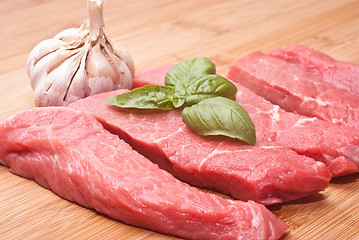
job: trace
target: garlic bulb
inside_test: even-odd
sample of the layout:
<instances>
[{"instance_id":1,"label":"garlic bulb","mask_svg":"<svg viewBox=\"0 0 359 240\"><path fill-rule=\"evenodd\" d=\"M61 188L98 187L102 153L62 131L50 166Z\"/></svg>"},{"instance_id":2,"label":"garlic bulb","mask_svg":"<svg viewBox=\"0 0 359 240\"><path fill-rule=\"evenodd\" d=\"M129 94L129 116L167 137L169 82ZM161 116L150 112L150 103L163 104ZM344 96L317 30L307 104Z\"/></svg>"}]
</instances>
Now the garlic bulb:
<instances>
[{"instance_id":1,"label":"garlic bulb","mask_svg":"<svg viewBox=\"0 0 359 240\"><path fill-rule=\"evenodd\" d=\"M87 0L89 17L80 28L71 28L58 33L54 38L45 40L41 42L31 51L27 64L27 71L31 82L31 86L34 91L35 106L65 106L79 99L102 92L125 88L132 89L132 79L134 75L134 64L132 58L122 46L118 43L113 42L107 38L104 32L103 14L102 0Z\"/></svg>"}]
</instances>

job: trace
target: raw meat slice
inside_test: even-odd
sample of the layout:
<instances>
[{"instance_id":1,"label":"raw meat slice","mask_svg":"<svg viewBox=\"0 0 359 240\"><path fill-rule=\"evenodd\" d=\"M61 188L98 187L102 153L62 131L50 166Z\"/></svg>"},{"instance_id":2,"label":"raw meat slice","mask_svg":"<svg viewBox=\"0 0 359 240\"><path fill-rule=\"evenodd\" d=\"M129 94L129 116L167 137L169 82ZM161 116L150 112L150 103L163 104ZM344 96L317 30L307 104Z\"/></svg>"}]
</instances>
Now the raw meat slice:
<instances>
[{"instance_id":1,"label":"raw meat slice","mask_svg":"<svg viewBox=\"0 0 359 240\"><path fill-rule=\"evenodd\" d=\"M307 157L299 155L290 149L260 141L254 146L250 146L239 141L232 141L222 137L204 137L195 133L186 126L182 120L179 110L168 111L156 110L121 109L107 104L105 100L111 96L124 91L120 90L96 95L73 103L70 107L89 112L95 115L105 128L118 135L126 141L135 149L164 169L170 172L180 179L196 186L210 188L229 195L237 199L247 200L251 199L267 205L297 199L326 188L331 177L330 172L324 164Z\"/></svg>"},{"instance_id":2,"label":"raw meat slice","mask_svg":"<svg viewBox=\"0 0 359 240\"><path fill-rule=\"evenodd\" d=\"M181 182L135 151L127 144L114 135L106 131L100 123L91 115L68 108L40 108L23 111L16 114L1 123L0 128L0 163L9 167L11 172L36 181L45 188L49 188L62 197L98 211L126 223L190 239L278 239L286 230L289 226L277 218L268 210L264 206L251 201L247 202L229 200L213 194L206 193Z\"/></svg>"},{"instance_id":3,"label":"raw meat slice","mask_svg":"<svg viewBox=\"0 0 359 240\"><path fill-rule=\"evenodd\" d=\"M290 44L292 45L285 46L270 53L271 56L275 57L280 58L288 62L295 64L305 70L317 76L323 80L327 82L331 83L337 87L350 91L355 94L359 96L359 65L355 64L336 60L324 53L317 51L312 48L305 46L297 44Z\"/></svg>"},{"instance_id":4,"label":"raw meat slice","mask_svg":"<svg viewBox=\"0 0 359 240\"><path fill-rule=\"evenodd\" d=\"M164 66L150 69L146 70L135 76L135 78L133 80L133 88L136 88L141 87L145 85L148 85L148 76L151 76L151 80L153 83L151 84L160 85L164 85L164 77L167 73L175 64L170 64Z\"/></svg>"},{"instance_id":5,"label":"raw meat slice","mask_svg":"<svg viewBox=\"0 0 359 240\"><path fill-rule=\"evenodd\" d=\"M307 72L295 65L278 58L269 56L259 52L254 52L233 63L230 67L227 77L232 80L248 88L257 94L278 105L285 110L295 112L305 116L314 117L335 123L359 129L359 97L346 90L340 89L329 83L323 81L314 75Z\"/></svg>"},{"instance_id":6,"label":"raw meat slice","mask_svg":"<svg viewBox=\"0 0 359 240\"><path fill-rule=\"evenodd\" d=\"M291 112L287 112L276 105L274 105L263 98L257 95L243 86L237 85L238 91L236 101L242 105L249 114L256 127L257 139L265 140L283 146L290 148L298 153L311 157L326 164L334 177L355 173L359 171L359 130L325 121L314 117L310 118Z\"/></svg>"},{"instance_id":7,"label":"raw meat slice","mask_svg":"<svg viewBox=\"0 0 359 240\"><path fill-rule=\"evenodd\" d=\"M298 153L315 159L323 162L327 165L333 176L340 176L355 173L359 171L359 130L335 124L315 118L310 118L286 111L264 99L263 97L257 95L248 89L234 82L238 89L236 100L249 114L255 125L257 139L264 140L283 146L290 148ZM168 65L147 70L139 74L135 77L134 81L138 87L145 85L152 84L163 85L165 74L173 65Z\"/></svg>"}]
</instances>

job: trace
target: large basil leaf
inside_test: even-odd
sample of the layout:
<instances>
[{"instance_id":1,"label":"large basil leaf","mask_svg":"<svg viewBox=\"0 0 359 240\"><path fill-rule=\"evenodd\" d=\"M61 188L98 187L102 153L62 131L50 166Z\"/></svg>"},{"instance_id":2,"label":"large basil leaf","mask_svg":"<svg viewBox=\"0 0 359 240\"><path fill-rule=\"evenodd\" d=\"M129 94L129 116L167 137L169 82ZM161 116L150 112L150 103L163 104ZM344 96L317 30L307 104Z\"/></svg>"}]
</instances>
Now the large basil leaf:
<instances>
[{"instance_id":1,"label":"large basil leaf","mask_svg":"<svg viewBox=\"0 0 359 240\"><path fill-rule=\"evenodd\" d=\"M216 97L214 98L208 98L195 105L183 109L182 113L182 117L184 121L188 126L201 135L222 135L239 139L248 143L249 144L254 145L256 140L255 129L254 125L247 113L239 104L227 98L221 97Z\"/></svg>"},{"instance_id":2,"label":"large basil leaf","mask_svg":"<svg viewBox=\"0 0 359 240\"><path fill-rule=\"evenodd\" d=\"M201 77L196 81L189 85L187 89L184 107L193 105L207 98L211 98L213 97L220 96L228 98L234 100L236 96L237 90L236 86L231 82L225 78L218 75L206 75ZM174 90L174 96L176 93Z\"/></svg>"},{"instance_id":3,"label":"large basil leaf","mask_svg":"<svg viewBox=\"0 0 359 240\"><path fill-rule=\"evenodd\" d=\"M175 108L172 103L172 94L173 88L169 86L155 85L146 85L142 87L134 89L130 91L117 95L113 96L106 100L106 102L112 105L115 105L119 107L126 108L153 109L171 110Z\"/></svg>"},{"instance_id":4,"label":"large basil leaf","mask_svg":"<svg viewBox=\"0 0 359 240\"><path fill-rule=\"evenodd\" d=\"M175 107L184 107L193 105L204 99L219 96L227 97L234 100L237 89L233 83L222 77L215 74L215 66L211 61L206 58L196 58L192 59L186 60L176 65L167 73L165 81L166 85L174 87L173 94L173 103Z\"/></svg>"},{"instance_id":5,"label":"large basil leaf","mask_svg":"<svg viewBox=\"0 0 359 240\"><path fill-rule=\"evenodd\" d=\"M184 87L190 85L192 81L195 81L198 77L198 76L210 74L215 74L216 70L215 66L209 59L202 57L197 58L189 59L177 64L167 72L167 74L165 77L165 84L168 86L182 85Z\"/></svg>"}]
</instances>

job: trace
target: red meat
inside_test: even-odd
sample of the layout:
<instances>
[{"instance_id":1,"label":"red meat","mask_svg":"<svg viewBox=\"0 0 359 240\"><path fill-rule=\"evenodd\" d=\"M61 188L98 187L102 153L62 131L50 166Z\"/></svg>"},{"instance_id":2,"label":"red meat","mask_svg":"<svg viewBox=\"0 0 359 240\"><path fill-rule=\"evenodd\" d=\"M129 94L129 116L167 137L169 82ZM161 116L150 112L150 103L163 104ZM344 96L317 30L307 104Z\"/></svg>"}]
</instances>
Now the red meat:
<instances>
[{"instance_id":1,"label":"red meat","mask_svg":"<svg viewBox=\"0 0 359 240\"><path fill-rule=\"evenodd\" d=\"M359 171L359 130L325 121L314 117L310 118L291 112L287 112L276 105L274 105L241 85L237 85L238 91L236 101L242 105L249 114L256 127L257 139L265 140L283 146L287 147L299 153L323 162L327 165L333 176L340 176L355 173Z\"/></svg>"},{"instance_id":2,"label":"red meat","mask_svg":"<svg viewBox=\"0 0 359 240\"><path fill-rule=\"evenodd\" d=\"M355 94L359 96L359 65L357 64L350 63L336 60L329 56L321 52L317 51L312 48L305 46L297 44L292 44L273 51L270 55L275 57L280 58L288 62L295 64L305 70L317 76L323 80L332 84L339 88L341 88L350 91Z\"/></svg>"},{"instance_id":3,"label":"red meat","mask_svg":"<svg viewBox=\"0 0 359 240\"><path fill-rule=\"evenodd\" d=\"M257 139L271 142L286 147L290 148L299 154L308 156L323 162L327 165L333 176L345 175L355 173L359 171L359 130L348 127L335 124L316 118L310 118L294 113L285 111L276 105L274 105L260 96L235 82L238 90L236 100L249 114L256 127L256 133ZM167 65L160 67L151 69L143 72L137 75L134 80L136 86L140 87L144 85L151 84L164 85L164 77L166 73L173 65Z\"/></svg>"},{"instance_id":4,"label":"red meat","mask_svg":"<svg viewBox=\"0 0 359 240\"><path fill-rule=\"evenodd\" d=\"M254 147L237 141L233 141L223 137L204 137L197 134L187 127L181 119L180 110L167 111L157 110L121 109L107 104L105 100L111 96L124 91L120 91L100 94L72 103L70 107L94 114L107 129L116 134L126 141L135 149L151 160L177 177L191 184L202 187L210 188L232 196L237 199L247 200L251 199L264 204L273 204L300 198L324 189L328 185L331 175L326 166L322 163L298 154L290 149L259 140Z\"/></svg>"},{"instance_id":5,"label":"red meat","mask_svg":"<svg viewBox=\"0 0 359 240\"><path fill-rule=\"evenodd\" d=\"M206 193L179 181L135 151L127 144L114 135L109 133L93 116L67 108L40 108L23 111L16 114L1 123L0 128L0 163L9 167L12 173L34 180L44 187L50 189L64 198L103 213L113 218L129 224L146 228L190 239L278 239L286 230L289 226L277 218L268 210L264 206L251 201L247 202L228 200L213 194Z\"/></svg>"},{"instance_id":6,"label":"red meat","mask_svg":"<svg viewBox=\"0 0 359 240\"><path fill-rule=\"evenodd\" d=\"M307 72L295 65L278 58L269 56L259 52L254 52L238 60L232 64L228 73L228 78L248 88L257 94L264 97L271 102L288 111L295 112L305 116L314 117L335 123L359 129L359 96L345 90L340 89L329 83L323 81L314 75Z\"/></svg>"}]
</instances>

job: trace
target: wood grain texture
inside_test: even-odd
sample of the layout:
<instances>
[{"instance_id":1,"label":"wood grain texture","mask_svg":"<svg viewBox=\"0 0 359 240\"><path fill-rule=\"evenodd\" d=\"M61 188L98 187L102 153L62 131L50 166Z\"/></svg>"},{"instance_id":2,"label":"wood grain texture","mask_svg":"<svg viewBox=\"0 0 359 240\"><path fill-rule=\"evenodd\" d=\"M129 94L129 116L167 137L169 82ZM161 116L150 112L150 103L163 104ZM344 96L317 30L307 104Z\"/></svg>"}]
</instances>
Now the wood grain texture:
<instances>
[{"instance_id":1,"label":"wood grain texture","mask_svg":"<svg viewBox=\"0 0 359 240\"><path fill-rule=\"evenodd\" d=\"M130 52L135 62L137 73L148 68L176 62L192 57L206 56L216 63L219 74L225 75L231 62L252 51L259 50L266 52L290 43L298 43L310 46L341 60L359 63L359 1L349 0L321 0L317 1L305 0L300 1L288 0L257 1L243 0L141 0L135 1L107 0L104 10L106 33L113 40L120 41ZM0 239L178 239L172 237L127 225L63 199L33 182L11 174L6 167L0 166ZM0 121L22 109L34 107L32 91L26 71L26 62L31 49L42 40L52 37L65 28L80 26L87 15L86 0L1 0L0 8ZM290 224L291 228L282 239L359 239L359 174L334 179L325 191L297 201L269 207L277 216Z\"/></svg>"}]
</instances>

